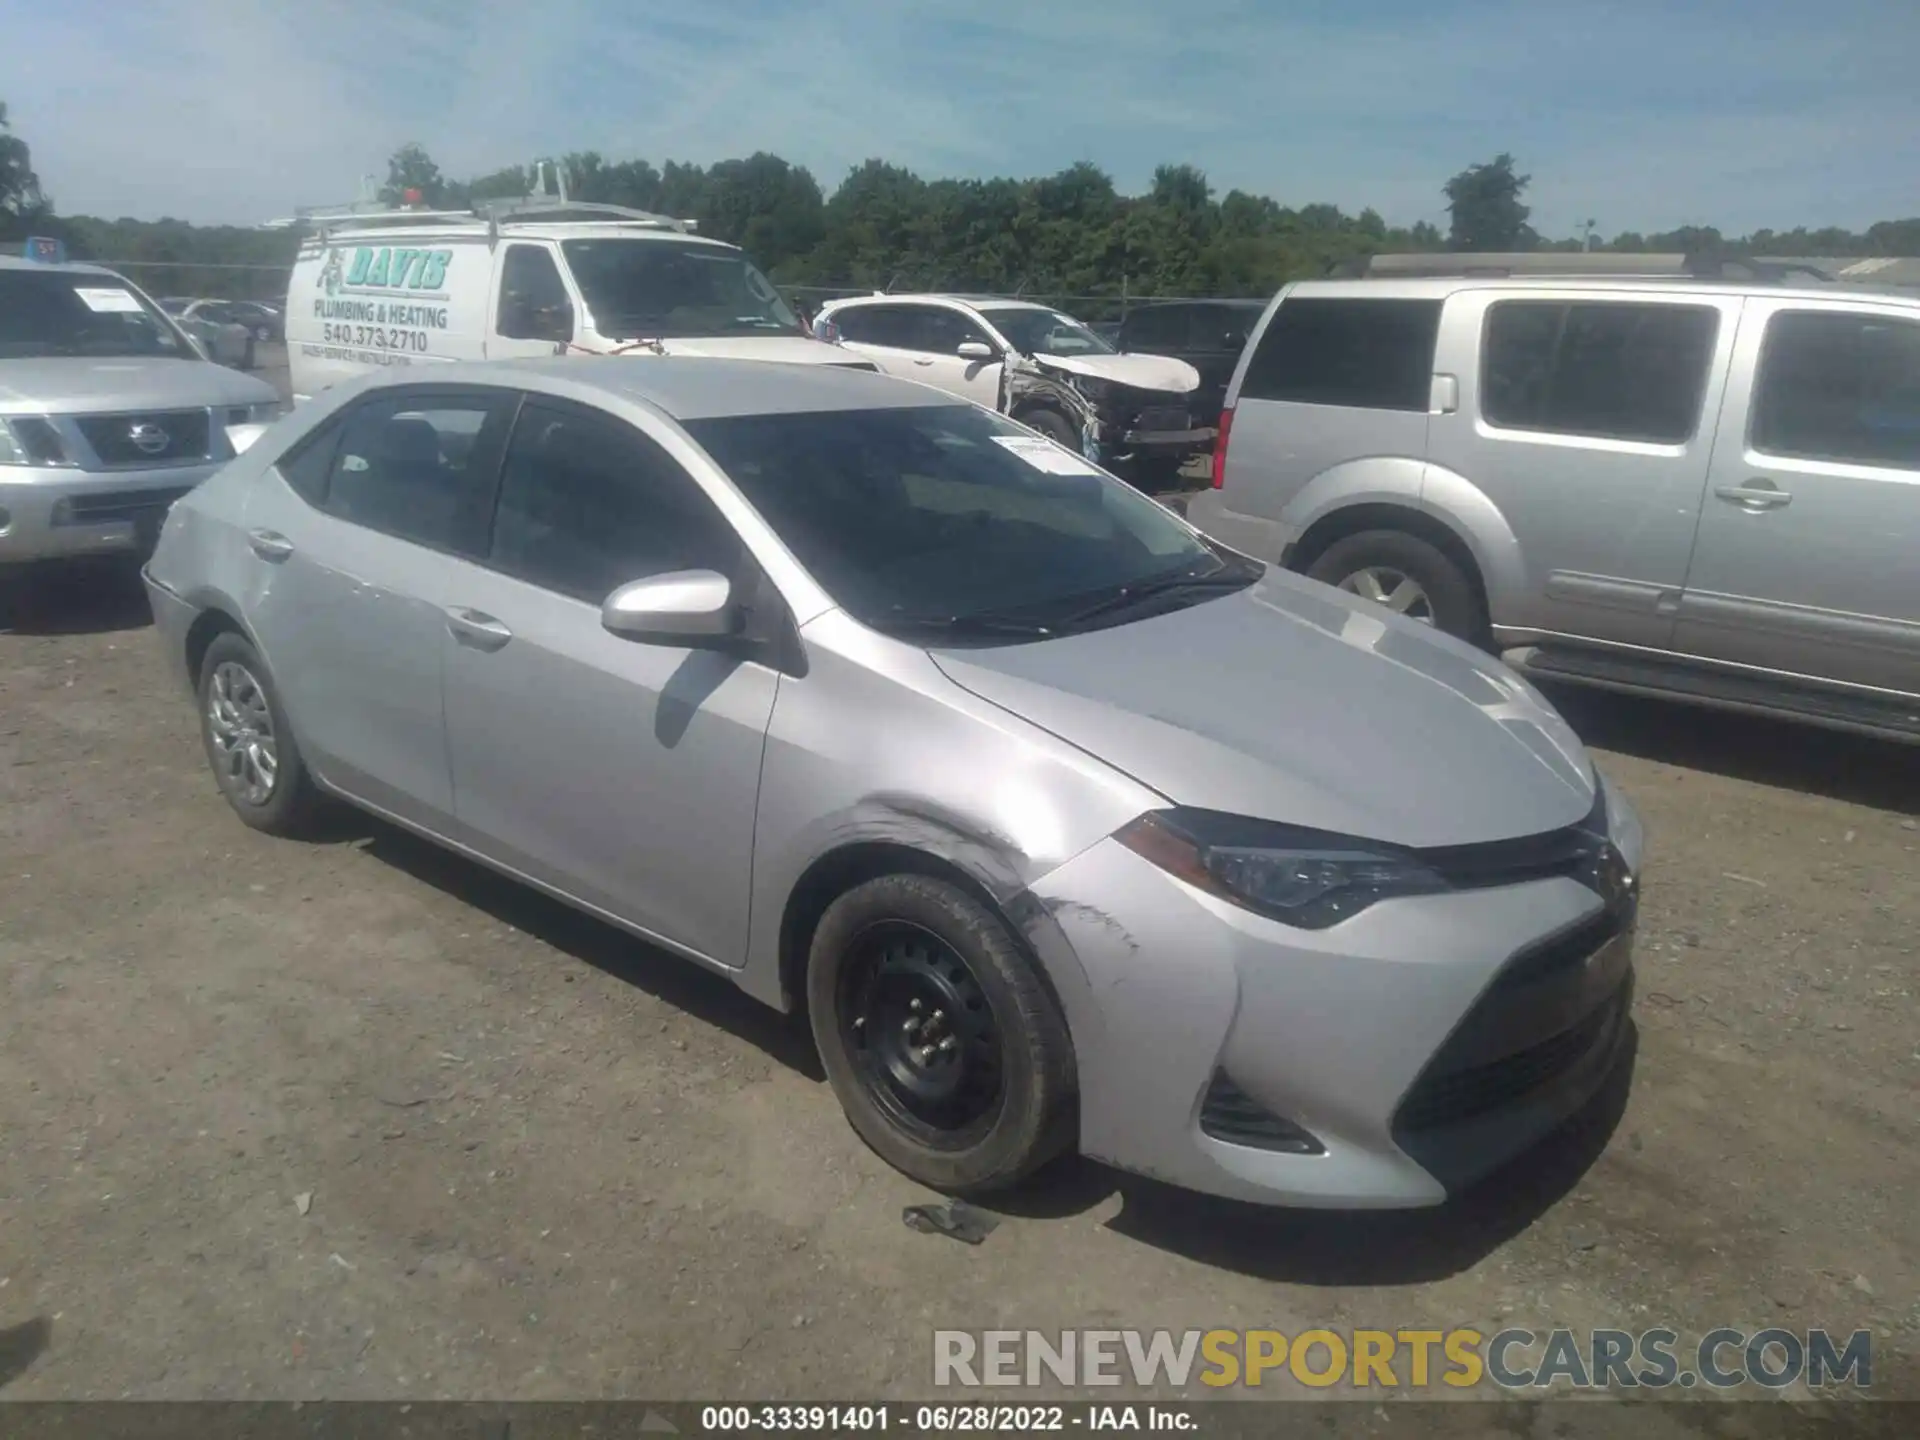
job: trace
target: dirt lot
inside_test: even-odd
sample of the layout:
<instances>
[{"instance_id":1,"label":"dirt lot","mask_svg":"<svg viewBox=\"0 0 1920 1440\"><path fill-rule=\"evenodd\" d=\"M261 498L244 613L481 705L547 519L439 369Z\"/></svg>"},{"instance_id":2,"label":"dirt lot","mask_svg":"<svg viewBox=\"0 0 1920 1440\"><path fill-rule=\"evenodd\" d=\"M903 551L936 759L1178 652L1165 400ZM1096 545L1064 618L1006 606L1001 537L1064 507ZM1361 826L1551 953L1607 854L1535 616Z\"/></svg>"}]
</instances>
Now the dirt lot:
<instances>
[{"instance_id":1,"label":"dirt lot","mask_svg":"<svg viewBox=\"0 0 1920 1440\"><path fill-rule=\"evenodd\" d=\"M1251 1210L1199 1201L1076 1162L1043 1177L978 1249L908 1230L900 1207L928 1197L868 1154L844 1124L799 1030L708 977L379 824L347 817L320 843L270 841L231 819L204 768L187 699L165 681L137 588L125 574L78 568L7 583L0 607L0 1379L9 1397L463 1397L927 1395L934 1327L1479 1326L1870 1327L1878 1389L1920 1395L1920 1218L1915 1151L1920 957L1920 752L1679 708L1572 695L1567 712L1642 809L1650 834L1632 1091L1474 1195L1438 1213L1358 1218Z\"/></svg>"}]
</instances>

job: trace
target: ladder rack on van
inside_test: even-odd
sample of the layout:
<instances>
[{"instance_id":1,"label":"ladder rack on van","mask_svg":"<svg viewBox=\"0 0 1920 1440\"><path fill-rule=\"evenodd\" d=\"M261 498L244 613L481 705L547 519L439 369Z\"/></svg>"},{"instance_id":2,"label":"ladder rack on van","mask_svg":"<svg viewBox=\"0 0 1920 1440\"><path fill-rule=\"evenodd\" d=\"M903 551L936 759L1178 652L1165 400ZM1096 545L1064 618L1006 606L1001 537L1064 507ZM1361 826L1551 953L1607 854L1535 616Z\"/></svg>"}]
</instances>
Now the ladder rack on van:
<instances>
[{"instance_id":1,"label":"ladder rack on van","mask_svg":"<svg viewBox=\"0 0 1920 1440\"><path fill-rule=\"evenodd\" d=\"M302 217L313 226L314 237L323 242L343 231L358 232L467 224L485 224L491 244L502 227L539 224L596 223L693 234L698 222L616 205L574 201L548 196L483 201L463 210L431 210L394 208Z\"/></svg>"}]
</instances>

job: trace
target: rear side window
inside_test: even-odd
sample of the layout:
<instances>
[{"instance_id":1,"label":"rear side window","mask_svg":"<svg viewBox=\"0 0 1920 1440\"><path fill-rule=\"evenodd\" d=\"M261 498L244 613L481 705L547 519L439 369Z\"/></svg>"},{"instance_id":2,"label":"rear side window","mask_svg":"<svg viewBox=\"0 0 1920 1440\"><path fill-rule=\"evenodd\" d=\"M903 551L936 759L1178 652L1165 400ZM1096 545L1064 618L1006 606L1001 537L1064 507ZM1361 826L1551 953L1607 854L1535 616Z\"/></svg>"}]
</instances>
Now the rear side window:
<instances>
[{"instance_id":1,"label":"rear side window","mask_svg":"<svg viewBox=\"0 0 1920 1440\"><path fill-rule=\"evenodd\" d=\"M1299 298L1283 301L1268 324L1242 382L1241 399L1422 412L1429 408L1434 351L1441 309L1440 301L1357 298Z\"/></svg>"},{"instance_id":2,"label":"rear side window","mask_svg":"<svg viewBox=\"0 0 1920 1440\"><path fill-rule=\"evenodd\" d=\"M1149 353L1170 352L1187 348L1187 322L1185 312L1178 307L1166 306L1140 310L1127 317L1122 327L1121 342L1123 349Z\"/></svg>"},{"instance_id":3,"label":"rear side window","mask_svg":"<svg viewBox=\"0 0 1920 1440\"><path fill-rule=\"evenodd\" d=\"M276 468L291 488L310 504L321 507L325 503L329 480L342 428L338 421L330 421L279 461Z\"/></svg>"},{"instance_id":4,"label":"rear side window","mask_svg":"<svg viewBox=\"0 0 1920 1440\"><path fill-rule=\"evenodd\" d=\"M1711 307L1657 304L1502 301L1488 309L1482 360L1481 411L1488 423L1505 428L1600 438L1674 444L1688 440L1696 429L1719 317Z\"/></svg>"},{"instance_id":5,"label":"rear side window","mask_svg":"<svg viewBox=\"0 0 1920 1440\"><path fill-rule=\"evenodd\" d=\"M1805 311L1777 313L1766 331L1755 398L1752 443L1755 449L1774 455L1920 470L1920 323L1876 315Z\"/></svg>"},{"instance_id":6,"label":"rear side window","mask_svg":"<svg viewBox=\"0 0 1920 1440\"><path fill-rule=\"evenodd\" d=\"M326 481L325 509L343 520L440 550L477 555L484 549L500 453L516 397L498 392L432 392L411 394L402 390L362 404L347 419Z\"/></svg>"},{"instance_id":7,"label":"rear side window","mask_svg":"<svg viewBox=\"0 0 1920 1440\"><path fill-rule=\"evenodd\" d=\"M1195 351L1215 351L1238 352L1244 348L1249 333L1261 313L1260 309L1225 305L1193 306L1190 313L1188 343Z\"/></svg>"}]
</instances>

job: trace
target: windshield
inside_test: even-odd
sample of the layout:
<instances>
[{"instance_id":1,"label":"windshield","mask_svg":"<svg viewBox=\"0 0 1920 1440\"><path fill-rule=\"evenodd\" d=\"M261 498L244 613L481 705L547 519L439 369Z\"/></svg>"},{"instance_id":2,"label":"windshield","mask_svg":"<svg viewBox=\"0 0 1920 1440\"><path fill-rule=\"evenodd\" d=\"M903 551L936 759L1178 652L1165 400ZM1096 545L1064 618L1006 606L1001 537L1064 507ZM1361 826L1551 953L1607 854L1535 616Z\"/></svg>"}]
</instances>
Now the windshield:
<instances>
[{"instance_id":1,"label":"windshield","mask_svg":"<svg viewBox=\"0 0 1920 1440\"><path fill-rule=\"evenodd\" d=\"M940 643L980 643L992 620L991 644L1063 634L1130 618L1103 607L1097 620L1081 612L1126 595L1143 582L1191 579L1235 589L1256 579L1262 568L1217 552L1159 505L1074 454L973 406L932 407L714 418L685 425L837 603L869 627L913 639L941 630Z\"/></svg>"},{"instance_id":2,"label":"windshield","mask_svg":"<svg viewBox=\"0 0 1920 1440\"><path fill-rule=\"evenodd\" d=\"M707 337L800 331L799 321L769 280L736 249L696 243L618 238L566 240L561 246L598 332L609 339Z\"/></svg>"},{"instance_id":3,"label":"windshield","mask_svg":"<svg viewBox=\"0 0 1920 1440\"><path fill-rule=\"evenodd\" d=\"M154 308L116 276L79 272L0 269L0 358L36 358L62 356L155 356L194 359L198 354Z\"/></svg>"},{"instance_id":4,"label":"windshield","mask_svg":"<svg viewBox=\"0 0 1920 1440\"><path fill-rule=\"evenodd\" d=\"M1114 347L1081 322L1065 314L1037 308L1010 307L979 307L979 312L1021 353L1032 355L1078 356L1115 353Z\"/></svg>"}]
</instances>

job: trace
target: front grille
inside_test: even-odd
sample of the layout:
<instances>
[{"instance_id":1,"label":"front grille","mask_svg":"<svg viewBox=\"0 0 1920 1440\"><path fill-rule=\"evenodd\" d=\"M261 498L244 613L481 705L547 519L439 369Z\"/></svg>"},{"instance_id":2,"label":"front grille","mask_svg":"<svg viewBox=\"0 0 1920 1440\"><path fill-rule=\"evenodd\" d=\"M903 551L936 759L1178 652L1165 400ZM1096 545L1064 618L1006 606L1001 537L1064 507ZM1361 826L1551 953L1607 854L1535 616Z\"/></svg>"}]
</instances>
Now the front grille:
<instances>
[{"instance_id":1,"label":"front grille","mask_svg":"<svg viewBox=\"0 0 1920 1440\"><path fill-rule=\"evenodd\" d=\"M1140 431L1165 432L1182 432L1191 428L1191 418L1188 410L1180 407L1162 407L1145 407L1135 415L1129 428Z\"/></svg>"},{"instance_id":2,"label":"front grille","mask_svg":"<svg viewBox=\"0 0 1920 1440\"><path fill-rule=\"evenodd\" d=\"M1569 1029L1492 1062L1423 1076L1403 1101L1395 1117L1395 1132L1416 1132L1441 1128L1474 1118L1524 1099L1572 1070L1598 1048L1611 1042L1628 1004L1628 987L1624 984L1610 998Z\"/></svg>"},{"instance_id":3,"label":"front grille","mask_svg":"<svg viewBox=\"0 0 1920 1440\"><path fill-rule=\"evenodd\" d=\"M1325 1148L1314 1136L1287 1120L1273 1114L1243 1092L1223 1070L1216 1073L1203 1101L1200 1118L1203 1133L1228 1143L1277 1152L1300 1154L1323 1154Z\"/></svg>"},{"instance_id":4,"label":"front grille","mask_svg":"<svg viewBox=\"0 0 1920 1440\"><path fill-rule=\"evenodd\" d=\"M188 493L191 487L165 487L139 490L101 492L67 497L55 507L53 524L78 526L159 518L177 500Z\"/></svg>"},{"instance_id":5,"label":"front grille","mask_svg":"<svg viewBox=\"0 0 1920 1440\"><path fill-rule=\"evenodd\" d=\"M180 464L209 458L211 435L210 412L203 409L78 417L75 423L102 464L109 468L143 467Z\"/></svg>"}]
</instances>

